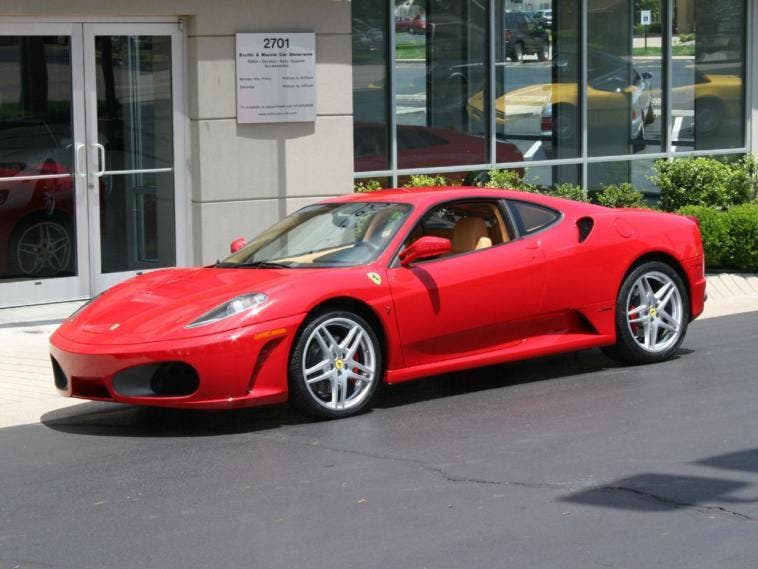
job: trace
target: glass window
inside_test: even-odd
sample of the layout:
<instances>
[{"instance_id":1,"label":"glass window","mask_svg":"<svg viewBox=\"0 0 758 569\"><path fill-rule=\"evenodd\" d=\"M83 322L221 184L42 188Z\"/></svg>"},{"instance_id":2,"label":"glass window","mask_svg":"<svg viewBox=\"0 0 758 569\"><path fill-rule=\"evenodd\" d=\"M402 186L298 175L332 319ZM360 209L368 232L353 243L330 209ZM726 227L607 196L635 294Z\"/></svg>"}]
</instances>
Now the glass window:
<instances>
[{"instance_id":1,"label":"glass window","mask_svg":"<svg viewBox=\"0 0 758 569\"><path fill-rule=\"evenodd\" d=\"M724 148L738 148L745 145L744 136L745 105L744 90L745 66L745 0L726 0L718 2L708 2L704 0L674 0L674 27L672 34L672 52L674 56L672 63L672 119L671 134L673 151L682 151Z\"/></svg>"},{"instance_id":2,"label":"glass window","mask_svg":"<svg viewBox=\"0 0 758 569\"><path fill-rule=\"evenodd\" d=\"M478 200L474 202L446 204L431 211L419 222L406 240L406 247L425 235L451 240L451 255L469 252L483 249L509 241L513 234L509 228L496 201Z\"/></svg>"},{"instance_id":3,"label":"glass window","mask_svg":"<svg viewBox=\"0 0 758 569\"><path fill-rule=\"evenodd\" d=\"M543 206L518 200L508 200L510 209L515 219L516 224L521 235L528 234L544 228L555 222L560 218L560 214L554 210Z\"/></svg>"},{"instance_id":4,"label":"glass window","mask_svg":"<svg viewBox=\"0 0 758 569\"><path fill-rule=\"evenodd\" d=\"M578 95L580 50L578 45L580 15L579 2L575 0L539 4L546 7L532 17L526 10L527 5L498 0L495 27L496 79L494 107L498 145L498 154L495 161L501 163L508 161L501 154L500 145L507 143L517 147L509 152L526 160L572 158L579 156L581 131L580 110ZM469 102L470 112L474 115L482 111L486 98L484 93L477 93Z\"/></svg>"},{"instance_id":5,"label":"glass window","mask_svg":"<svg viewBox=\"0 0 758 569\"><path fill-rule=\"evenodd\" d=\"M486 91L487 75L485 64L487 52L487 4L472 0L468 1L428 0L422 3L396 0L395 8L396 52L396 94L398 153L398 167L403 169L463 165L487 162L486 123L481 113L469 113L468 100L476 94ZM521 160L514 152L510 157Z\"/></svg>"},{"instance_id":6,"label":"glass window","mask_svg":"<svg viewBox=\"0 0 758 569\"><path fill-rule=\"evenodd\" d=\"M320 204L306 207L287 217L258 236L247 246L218 265L222 268L289 267L327 267L350 266L368 263L378 257L404 222L412 208L406 204L371 202L352 202L350 203Z\"/></svg>"},{"instance_id":7,"label":"glass window","mask_svg":"<svg viewBox=\"0 0 758 569\"><path fill-rule=\"evenodd\" d=\"M72 95L70 38L65 36L0 36L3 80L0 84L0 279L44 278L76 275L75 188L73 174Z\"/></svg>"},{"instance_id":8,"label":"glass window","mask_svg":"<svg viewBox=\"0 0 758 569\"><path fill-rule=\"evenodd\" d=\"M387 81L387 36L386 32L387 12L386 2L359 1L352 4L352 45L353 79L354 133L354 167L356 172L386 170L389 166L388 98Z\"/></svg>"},{"instance_id":9,"label":"glass window","mask_svg":"<svg viewBox=\"0 0 758 569\"><path fill-rule=\"evenodd\" d=\"M632 161L619 161L588 164L588 191L593 192L601 191L605 186L629 183L637 190L651 196L659 195L660 191L650 180L655 160L636 160Z\"/></svg>"},{"instance_id":10,"label":"glass window","mask_svg":"<svg viewBox=\"0 0 758 569\"><path fill-rule=\"evenodd\" d=\"M627 0L588 0L587 132L588 140L588 152L590 156L619 155L647 152L659 152L663 151L661 134L662 112L662 54L660 33L654 34L650 29L660 31L661 15L663 11L661 2L646 2L643 7L651 13L651 25L643 27L640 23L642 3ZM607 24L613 20L613 27Z\"/></svg>"}]
</instances>

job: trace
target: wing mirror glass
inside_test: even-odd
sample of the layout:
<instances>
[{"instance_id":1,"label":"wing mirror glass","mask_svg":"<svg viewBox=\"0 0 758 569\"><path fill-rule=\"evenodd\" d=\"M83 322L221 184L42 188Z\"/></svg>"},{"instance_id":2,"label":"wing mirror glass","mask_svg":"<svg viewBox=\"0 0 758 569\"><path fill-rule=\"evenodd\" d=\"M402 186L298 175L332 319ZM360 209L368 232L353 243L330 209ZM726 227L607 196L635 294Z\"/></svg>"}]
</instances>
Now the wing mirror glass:
<instances>
[{"instance_id":1,"label":"wing mirror glass","mask_svg":"<svg viewBox=\"0 0 758 569\"><path fill-rule=\"evenodd\" d=\"M399 258L402 266L407 267L416 261L447 254L451 251L451 241L444 238L429 236L424 236L414 242L400 253Z\"/></svg>"},{"instance_id":2,"label":"wing mirror glass","mask_svg":"<svg viewBox=\"0 0 758 569\"><path fill-rule=\"evenodd\" d=\"M230 252L233 254L239 251L244 248L248 244L244 238L238 238L231 242L230 248Z\"/></svg>"},{"instance_id":3,"label":"wing mirror glass","mask_svg":"<svg viewBox=\"0 0 758 569\"><path fill-rule=\"evenodd\" d=\"M648 72L643 72L641 75L643 79L652 79L652 74Z\"/></svg>"}]
</instances>

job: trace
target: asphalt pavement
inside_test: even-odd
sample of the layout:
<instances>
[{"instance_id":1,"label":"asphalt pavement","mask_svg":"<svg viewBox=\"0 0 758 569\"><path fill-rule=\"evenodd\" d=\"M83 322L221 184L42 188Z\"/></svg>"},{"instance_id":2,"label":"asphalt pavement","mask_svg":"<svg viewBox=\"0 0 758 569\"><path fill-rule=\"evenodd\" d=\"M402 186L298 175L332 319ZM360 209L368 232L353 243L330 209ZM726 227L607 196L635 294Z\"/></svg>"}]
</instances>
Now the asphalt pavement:
<instances>
[{"instance_id":1,"label":"asphalt pavement","mask_svg":"<svg viewBox=\"0 0 758 569\"><path fill-rule=\"evenodd\" d=\"M41 423L0 429L0 569L275 567L320 568L652 568L755 568L758 564L758 419L754 409L758 393L758 312L693 322L678 358L666 363L640 367L620 367L595 350L448 375L385 389L373 411L342 421L310 423L284 406L222 413L180 412L86 403L44 414Z\"/></svg>"}]
</instances>

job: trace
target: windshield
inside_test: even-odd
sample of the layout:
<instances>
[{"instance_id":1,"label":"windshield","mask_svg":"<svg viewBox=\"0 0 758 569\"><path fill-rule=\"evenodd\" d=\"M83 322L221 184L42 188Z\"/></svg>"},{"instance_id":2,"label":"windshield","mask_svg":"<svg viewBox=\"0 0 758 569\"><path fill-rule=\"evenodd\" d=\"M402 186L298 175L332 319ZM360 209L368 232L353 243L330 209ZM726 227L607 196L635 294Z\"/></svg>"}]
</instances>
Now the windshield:
<instances>
[{"instance_id":1,"label":"windshield","mask_svg":"<svg viewBox=\"0 0 758 569\"><path fill-rule=\"evenodd\" d=\"M385 248L409 214L411 207L407 204L368 202L352 202L348 203L319 204L304 208L287 217L264 232L244 248L216 266L222 267L333 267L359 265L374 261Z\"/></svg>"}]
</instances>

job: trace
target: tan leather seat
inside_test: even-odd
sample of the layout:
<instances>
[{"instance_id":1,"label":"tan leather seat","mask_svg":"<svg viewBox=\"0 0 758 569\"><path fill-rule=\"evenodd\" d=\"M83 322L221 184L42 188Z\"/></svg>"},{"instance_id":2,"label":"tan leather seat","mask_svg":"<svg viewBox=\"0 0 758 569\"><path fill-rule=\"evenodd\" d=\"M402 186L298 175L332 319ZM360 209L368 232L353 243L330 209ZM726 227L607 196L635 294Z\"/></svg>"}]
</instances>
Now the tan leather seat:
<instances>
[{"instance_id":1,"label":"tan leather seat","mask_svg":"<svg viewBox=\"0 0 758 569\"><path fill-rule=\"evenodd\" d=\"M492 241L489 237L487 228L483 219L476 217L468 217L458 221L455 225L451 242L451 249L452 253L461 253L486 248L492 246Z\"/></svg>"}]
</instances>

